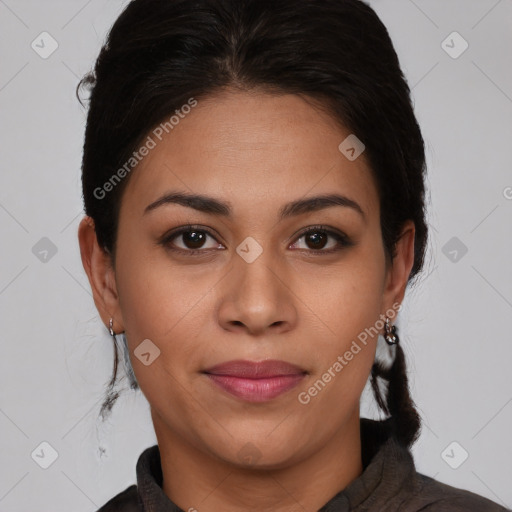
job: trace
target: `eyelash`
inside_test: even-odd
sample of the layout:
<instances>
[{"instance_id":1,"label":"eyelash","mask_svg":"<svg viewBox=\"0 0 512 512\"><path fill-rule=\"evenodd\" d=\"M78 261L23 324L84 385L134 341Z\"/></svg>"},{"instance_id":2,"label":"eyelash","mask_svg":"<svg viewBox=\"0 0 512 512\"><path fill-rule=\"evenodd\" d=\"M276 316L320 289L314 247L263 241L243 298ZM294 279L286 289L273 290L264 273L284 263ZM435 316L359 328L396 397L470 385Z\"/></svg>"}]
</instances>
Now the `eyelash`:
<instances>
[{"instance_id":1,"label":"eyelash","mask_svg":"<svg viewBox=\"0 0 512 512\"><path fill-rule=\"evenodd\" d=\"M337 247L326 250L320 249L294 249L300 251L306 251L311 253L315 256L325 254L332 254L354 245L354 243L345 235L332 230L328 226L320 225L315 225L307 228L297 235L296 241L311 233L321 233L333 237L340 245ZM216 239L214 235L209 230L197 225L186 225L164 236L160 243L162 245L173 252L190 256L203 255L208 252L216 249L192 249L188 250L171 247L170 242L181 235L193 231L198 231Z\"/></svg>"}]
</instances>

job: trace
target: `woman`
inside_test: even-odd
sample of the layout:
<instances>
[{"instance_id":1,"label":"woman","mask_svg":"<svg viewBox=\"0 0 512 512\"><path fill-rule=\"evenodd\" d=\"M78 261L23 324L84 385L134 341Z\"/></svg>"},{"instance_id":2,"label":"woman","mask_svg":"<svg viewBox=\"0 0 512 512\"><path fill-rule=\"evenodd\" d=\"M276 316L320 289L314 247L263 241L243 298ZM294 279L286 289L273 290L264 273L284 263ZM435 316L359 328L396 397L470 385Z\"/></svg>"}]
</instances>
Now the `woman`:
<instances>
[{"instance_id":1,"label":"woman","mask_svg":"<svg viewBox=\"0 0 512 512\"><path fill-rule=\"evenodd\" d=\"M506 510L492 501L417 473L409 449L419 436L420 420L409 393L404 356L395 323L406 289L421 271L427 240L424 193L425 156L422 136L413 112L407 86L386 29L371 8L359 0L300 1L232 0L133 0L116 21L90 75L81 82L91 87L83 160L83 190L86 214L79 227L80 251L98 310L114 341L121 333L127 349L132 387L140 387L149 402L158 444L141 453L137 466L137 482L105 504L100 511L333 511ZM389 417L381 422L359 417L359 401L369 377L378 404ZM109 411L116 399L117 347L114 374L102 412Z\"/></svg>"}]
</instances>

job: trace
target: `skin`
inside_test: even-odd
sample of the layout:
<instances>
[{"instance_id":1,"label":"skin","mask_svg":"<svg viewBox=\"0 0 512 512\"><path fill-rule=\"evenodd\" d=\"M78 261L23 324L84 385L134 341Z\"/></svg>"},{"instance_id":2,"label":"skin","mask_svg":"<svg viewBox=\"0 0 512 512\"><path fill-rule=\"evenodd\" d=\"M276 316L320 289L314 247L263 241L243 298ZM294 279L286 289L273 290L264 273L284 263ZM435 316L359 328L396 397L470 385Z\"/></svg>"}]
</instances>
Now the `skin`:
<instances>
[{"instance_id":1,"label":"skin","mask_svg":"<svg viewBox=\"0 0 512 512\"><path fill-rule=\"evenodd\" d=\"M306 405L297 400L298 393L308 390L351 346L357 336L403 299L413 261L414 223L405 223L392 265L386 262L381 233L378 192L364 155L350 162L337 148L350 133L324 112L297 95L274 96L264 92L237 92L229 90L202 100L133 170L122 198L115 262L98 246L91 218L85 217L78 228L82 260L92 288L95 303L105 326L113 316L115 332L126 332L132 364L141 389L148 401L161 454L164 492L184 511L316 511L362 473L359 401L375 357L377 337L369 338L366 346ZM253 404L219 390L201 370L231 359L251 360L279 359L295 364L309 372L298 386L272 400ZM203 194L231 203L232 217L223 218L171 203L144 214L144 208L170 190ZM364 217L351 207L336 206L279 221L278 210L292 200L332 193L343 194L360 204ZM168 242L167 248L157 242L167 233L191 222L213 233L197 246L205 255L177 254L169 248L193 250L190 238L179 236ZM317 248L300 232L319 223L346 234L355 245L343 247L331 236ZM264 251L253 263L246 262L235 250L247 236L254 238ZM162 351L152 364L145 366L132 352L147 338ZM255 455L251 461L242 459L249 442ZM334 247L341 247L336 253L320 253Z\"/></svg>"}]
</instances>

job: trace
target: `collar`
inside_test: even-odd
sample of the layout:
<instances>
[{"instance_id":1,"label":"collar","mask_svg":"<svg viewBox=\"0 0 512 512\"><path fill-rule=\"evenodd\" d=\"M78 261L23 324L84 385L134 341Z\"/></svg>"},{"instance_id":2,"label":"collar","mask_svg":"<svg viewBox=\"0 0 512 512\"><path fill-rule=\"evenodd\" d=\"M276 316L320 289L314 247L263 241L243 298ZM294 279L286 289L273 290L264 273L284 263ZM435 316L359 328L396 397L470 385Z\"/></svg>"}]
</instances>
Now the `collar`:
<instances>
[{"instance_id":1,"label":"collar","mask_svg":"<svg viewBox=\"0 0 512 512\"><path fill-rule=\"evenodd\" d=\"M398 442L392 434L392 417L382 421L360 418L363 473L327 502L318 512L348 512L363 504L376 506L387 503L393 496L413 485L413 477L416 473L413 458L408 448ZM155 445L142 452L136 465L138 500L140 509L146 512L184 512L165 495L161 487L163 480L159 447Z\"/></svg>"}]
</instances>

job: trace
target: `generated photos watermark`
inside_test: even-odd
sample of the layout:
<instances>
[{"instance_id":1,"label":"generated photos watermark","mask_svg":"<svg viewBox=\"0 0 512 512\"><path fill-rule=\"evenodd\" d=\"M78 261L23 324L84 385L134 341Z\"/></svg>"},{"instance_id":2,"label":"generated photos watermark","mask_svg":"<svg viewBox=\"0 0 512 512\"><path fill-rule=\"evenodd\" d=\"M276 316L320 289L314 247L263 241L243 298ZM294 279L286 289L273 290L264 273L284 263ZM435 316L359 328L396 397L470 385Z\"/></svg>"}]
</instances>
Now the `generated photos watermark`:
<instances>
[{"instance_id":1,"label":"generated photos watermark","mask_svg":"<svg viewBox=\"0 0 512 512\"><path fill-rule=\"evenodd\" d=\"M94 197L100 200L106 197L107 193L112 191L121 181L126 175L130 173L140 161L149 154L151 150L155 148L159 142L163 139L164 135L169 133L179 124L180 120L185 118L198 103L192 96L186 104L182 105L180 109L176 109L174 114L167 120L159 124L151 133L137 151L134 151L128 160L100 187L95 188L93 192Z\"/></svg>"},{"instance_id":2,"label":"generated photos watermark","mask_svg":"<svg viewBox=\"0 0 512 512\"><path fill-rule=\"evenodd\" d=\"M309 404L312 398L318 395L326 386L330 382L337 376L362 349L356 340L353 340L350 347L343 355L339 355L333 363L312 386L305 391L300 392L297 397L299 402L304 405ZM386 316L393 319L401 308L400 304L395 302L391 308L387 310L385 315L381 314L379 320L377 320L373 326L366 328L357 336L357 340L366 347L369 336L379 335L385 324L385 320Z\"/></svg>"}]
</instances>

